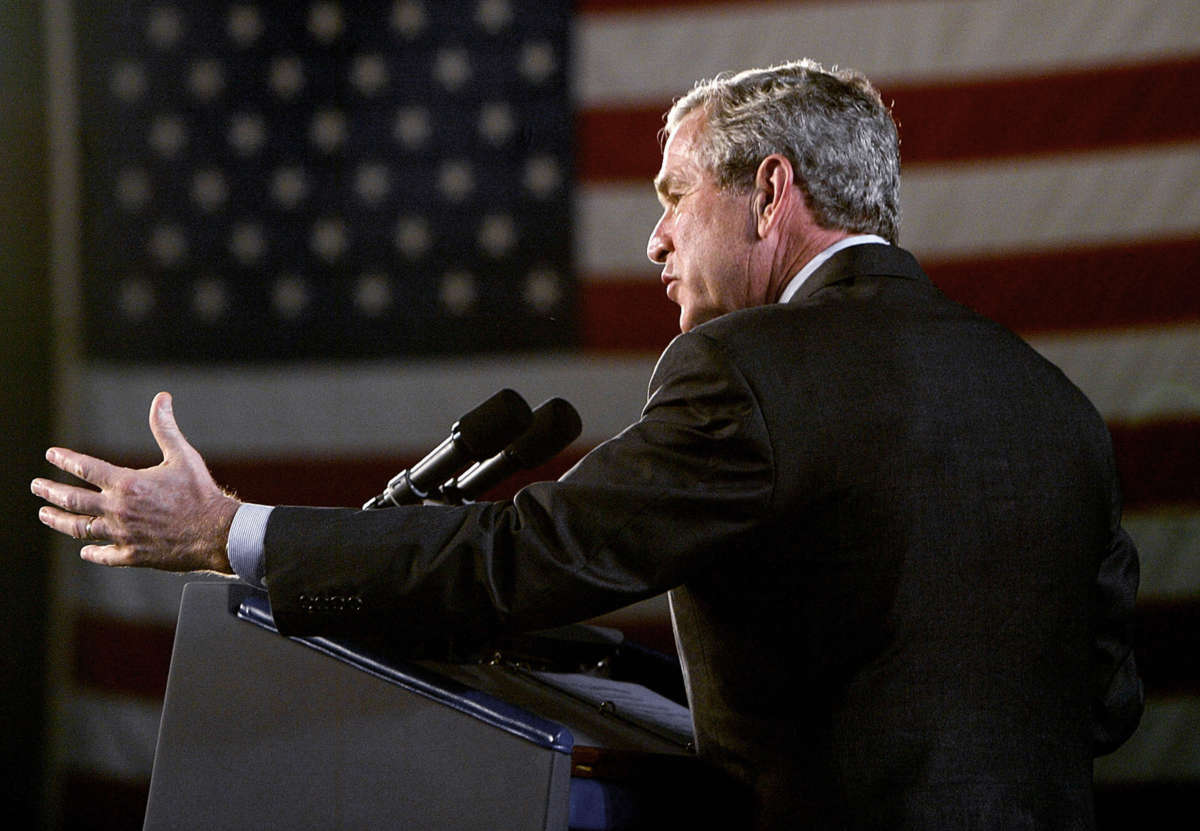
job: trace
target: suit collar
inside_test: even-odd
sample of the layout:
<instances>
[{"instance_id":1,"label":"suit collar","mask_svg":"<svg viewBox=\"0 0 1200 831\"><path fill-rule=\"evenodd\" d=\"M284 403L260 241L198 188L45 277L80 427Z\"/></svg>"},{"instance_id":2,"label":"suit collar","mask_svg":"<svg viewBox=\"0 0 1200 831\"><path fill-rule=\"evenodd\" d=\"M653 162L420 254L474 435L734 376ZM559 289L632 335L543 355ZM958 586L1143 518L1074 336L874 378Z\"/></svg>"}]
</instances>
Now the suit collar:
<instances>
[{"instance_id":1,"label":"suit collar","mask_svg":"<svg viewBox=\"0 0 1200 831\"><path fill-rule=\"evenodd\" d=\"M849 247L837 252L825 262L806 280L793 297L791 302L807 299L828 286L866 276L892 277L930 282L915 259L908 251L893 245L875 244L863 244Z\"/></svg>"}]
</instances>

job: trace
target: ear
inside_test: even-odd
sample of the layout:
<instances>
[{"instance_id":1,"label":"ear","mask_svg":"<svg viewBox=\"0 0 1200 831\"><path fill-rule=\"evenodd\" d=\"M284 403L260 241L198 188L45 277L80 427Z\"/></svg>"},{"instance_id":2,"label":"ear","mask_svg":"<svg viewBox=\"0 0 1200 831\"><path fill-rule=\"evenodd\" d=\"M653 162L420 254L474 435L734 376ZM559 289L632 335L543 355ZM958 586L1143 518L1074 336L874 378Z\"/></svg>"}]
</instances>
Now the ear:
<instances>
[{"instance_id":1,"label":"ear","mask_svg":"<svg viewBox=\"0 0 1200 831\"><path fill-rule=\"evenodd\" d=\"M790 161L781 154L771 154L761 162L756 172L753 201L754 217L759 238L764 238L777 228L794 207L793 202L800 194L793 188L794 180L794 172Z\"/></svg>"}]
</instances>

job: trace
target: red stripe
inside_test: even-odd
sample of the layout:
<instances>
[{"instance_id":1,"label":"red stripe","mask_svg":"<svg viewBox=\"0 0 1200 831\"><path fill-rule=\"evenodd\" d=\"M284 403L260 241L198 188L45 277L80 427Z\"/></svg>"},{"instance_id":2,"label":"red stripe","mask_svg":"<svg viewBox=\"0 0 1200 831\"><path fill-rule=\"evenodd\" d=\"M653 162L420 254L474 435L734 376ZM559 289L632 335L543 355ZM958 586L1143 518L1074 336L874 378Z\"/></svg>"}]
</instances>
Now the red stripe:
<instances>
[{"instance_id":1,"label":"red stripe","mask_svg":"<svg viewBox=\"0 0 1200 831\"><path fill-rule=\"evenodd\" d=\"M215 460L209 464L214 478L224 486L233 489L242 500L272 505L359 506L379 492L395 474L419 460L419 456L396 456L392 457L325 459L306 460L294 458L249 460ZM491 498L507 498L529 482L557 479L585 453L584 449L569 448L552 461L534 470L515 475L487 496Z\"/></svg>"},{"instance_id":2,"label":"red stripe","mask_svg":"<svg viewBox=\"0 0 1200 831\"><path fill-rule=\"evenodd\" d=\"M750 9L761 9L763 3L752 0L576 0L575 8L577 12L588 14L599 14L617 12L651 12L665 9L723 7L732 12L739 7ZM872 2L869 0L789 0L788 5L796 6L807 5L828 5L832 2L848 5L852 3Z\"/></svg>"},{"instance_id":3,"label":"red stripe","mask_svg":"<svg viewBox=\"0 0 1200 831\"><path fill-rule=\"evenodd\" d=\"M1181 601L1139 603L1136 615L1135 642L1135 654L1147 691L1157 694L1200 694L1200 600L1189 599Z\"/></svg>"},{"instance_id":4,"label":"red stripe","mask_svg":"<svg viewBox=\"0 0 1200 831\"><path fill-rule=\"evenodd\" d=\"M1195 322L1200 318L1200 237L927 262L927 274L948 296L1013 329L1028 334ZM653 274L628 276L607 275L582 285L584 349L591 351L623 351L660 352L678 331L677 307L665 298L660 283Z\"/></svg>"},{"instance_id":5,"label":"red stripe","mask_svg":"<svg viewBox=\"0 0 1200 831\"><path fill-rule=\"evenodd\" d=\"M110 692L146 698L161 698L165 691L174 635L173 627L152 623L127 621L90 613L79 616L74 627L75 659L75 682L82 687L104 692Z\"/></svg>"},{"instance_id":6,"label":"red stripe","mask_svg":"<svg viewBox=\"0 0 1200 831\"><path fill-rule=\"evenodd\" d=\"M72 770L67 773L60 796L62 811L60 831L127 831L142 827L149 793L149 780L132 782L114 779L91 770ZM1111 784L1101 783L1096 786L1096 814L1105 818L1102 828L1158 827L1167 828L1177 826L1180 817L1190 815L1200 797L1200 784L1187 780L1178 781Z\"/></svg>"},{"instance_id":7,"label":"red stripe","mask_svg":"<svg viewBox=\"0 0 1200 831\"><path fill-rule=\"evenodd\" d=\"M1134 509L1165 506L1200 507L1200 420L1165 420L1138 424L1110 424L1115 456L1124 495L1125 507Z\"/></svg>"},{"instance_id":8,"label":"red stripe","mask_svg":"<svg viewBox=\"0 0 1200 831\"><path fill-rule=\"evenodd\" d=\"M1017 331L1032 333L1200 321L1200 238L1051 251L925 263L927 274L948 296Z\"/></svg>"},{"instance_id":9,"label":"red stripe","mask_svg":"<svg viewBox=\"0 0 1200 831\"><path fill-rule=\"evenodd\" d=\"M173 640L173 627L154 624L131 625L127 622L93 614L87 621L92 633L76 632L77 665L87 675L78 680L90 689L112 694L142 698L161 698L165 692ZM1147 690L1153 694L1200 694L1200 601L1200 597L1176 601L1140 604L1137 615L1137 649ZM673 635L668 617L646 616L625 621L621 627L630 639L668 654L674 651ZM1154 556L1153 552L1142 551L1142 559ZM605 625L612 625L612 619L605 619Z\"/></svg>"},{"instance_id":10,"label":"red stripe","mask_svg":"<svg viewBox=\"0 0 1200 831\"><path fill-rule=\"evenodd\" d=\"M642 277L630 279L609 279L581 283L581 334L585 351L594 352L633 351L660 353L679 332L679 308L665 296L663 284L653 272Z\"/></svg>"},{"instance_id":11,"label":"red stripe","mask_svg":"<svg viewBox=\"0 0 1200 831\"><path fill-rule=\"evenodd\" d=\"M142 828L149 794L149 781L119 779L88 769L70 769L65 772L60 798L61 816L56 827L63 831L125 831ZM17 827L41 827L36 822Z\"/></svg>"},{"instance_id":12,"label":"red stripe","mask_svg":"<svg viewBox=\"0 0 1200 831\"><path fill-rule=\"evenodd\" d=\"M881 89L900 125L903 162L907 165L1125 148L1200 139L1200 108L1183 105L1200 86L1200 58L1183 58L1161 62L1073 71L1029 77L890 86ZM670 99L631 106L587 109L577 116L577 167L581 180L595 182L619 180L651 181L660 163L658 136Z\"/></svg>"},{"instance_id":13,"label":"red stripe","mask_svg":"<svg viewBox=\"0 0 1200 831\"><path fill-rule=\"evenodd\" d=\"M217 481L234 489L243 500L272 504L325 505L358 506L379 491L393 475L417 459L398 457L363 459L281 459L240 461L216 460L210 464ZM1200 420L1169 420L1137 424L1110 424L1127 506L1200 505ZM572 448L545 466L513 478L488 496L503 499L531 481L555 479L581 458L585 450Z\"/></svg>"}]
</instances>

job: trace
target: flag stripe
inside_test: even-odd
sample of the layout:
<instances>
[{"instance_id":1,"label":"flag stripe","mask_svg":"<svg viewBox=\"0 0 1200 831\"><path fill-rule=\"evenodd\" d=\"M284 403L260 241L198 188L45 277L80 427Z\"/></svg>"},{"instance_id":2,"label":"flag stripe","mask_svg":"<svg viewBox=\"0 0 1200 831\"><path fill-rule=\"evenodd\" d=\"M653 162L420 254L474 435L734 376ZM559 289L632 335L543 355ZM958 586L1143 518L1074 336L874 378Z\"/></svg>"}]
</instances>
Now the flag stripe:
<instances>
[{"instance_id":1,"label":"flag stripe","mask_svg":"<svg viewBox=\"0 0 1200 831\"><path fill-rule=\"evenodd\" d=\"M880 90L899 123L905 172L923 164L1098 150L1196 140L1200 135L1200 108L1181 106L1200 85L1200 55L1145 64L1069 71L1050 75L885 87ZM671 99L636 105L584 109L577 117L577 167L582 181L650 180L659 166L658 134ZM1105 99L1105 107L1096 106L1097 95ZM1114 120L1114 110L1124 115Z\"/></svg>"},{"instance_id":2,"label":"flag stripe","mask_svg":"<svg viewBox=\"0 0 1200 831\"><path fill-rule=\"evenodd\" d=\"M81 651L75 667L75 682L93 694L112 694L144 700L161 699L166 687L174 637L174 625L169 623L131 622L93 614L80 623L92 629L83 643L90 647ZM1136 614L1138 660L1148 693L1154 695L1200 695L1200 642L1195 634L1200 630L1200 597L1169 603L1141 603ZM671 642L669 618L662 616L643 620L642 626L626 627L629 638L640 627L645 641L660 649Z\"/></svg>"},{"instance_id":3,"label":"flag stripe","mask_svg":"<svg viewBox=\"0 0 1200 831\"><path fill-rule=\"evenodd\" d=\"M1200 321L1200 237L1053 249L927 261L922 263L934 283L953 299L1019 332L1029 334ZM665 297L663 286L655 274L598 276L582 286L584 348L594 351L660 351L678 331L678 308Z\"/></svg>"},{"instance_id":4,"label":"flag stripe","mask_svg":"<svg viewBox=\"0 0 1200 831\"><path fill-rule=\"evenodd\" d=\"M1063 247L1081 248L1200 237L1200 143L1145 147L1139 151L1125 150L1001 161L922 166L901 178L901 243L924 262L1034 252ZM657 273L646 258L646 241L661 212L648 182L632 184L583 185L576 196L577 263L585 280Z\"/></svg>"},{"instance_id":5,"label":"flag stripe","mask_svg":"<svg viewBox=\"0 0 1200 831\"><path fill-rule=\"evenodd\" d=\"M1200 282L1194 278L1200 271L1200 237L1054 250L922 263L933 281L952 298L1001 323L1027 334L1044 332L1200 321Z\"/></svg>"},{"instance_id":6,"label":"flag stripe","mask_svg":"<svg viewBox=\"0 0 1200 831\"><path fill-rule=\"evenodd\" d=\"M1200 420L1155 422L1132 425L1110 425L1117 465L1123 487L1125 504L1131 508L1145 508L1149 506L1182 505L1200 508Z\"/></svg>"},{"instance_id":7,"label":"flag stripe","mask_svg":"<svg viewBox=\"0 0 1200 831\"><path fill-rule=\"evenodd\" d=\"M208 460L389 458L426 452L443 439L453 421L503 386L514 388L534 404L558 394L576 405L584 421L583 447L607 439L636 420L643 406L656 355L648 353L564 361L556 356L525 356L519 361L477 361L455 369L446 362L382 362L365 366L340 364L197 370L169 366L92 365L81 379L80 403L90 416L78 439L80 449L119 461L151 458L155 448L147 426L145 406L159 389L173 392L181 429ZM1084 391L1109 423L1200 418L1200 325L1176 326L1032 336L1029 341Z\"/></svg>"},{"instance_id":8,"label":"flag stripe","mask_svg":"<svg viewBox=\"0 0 1200 831\"><path fill-rule=\"evenodd\" d=\"M827 64L854 67L884 88L954 79L969 84L973 79L1046 75L1072 68L1083 69L1158 61L1200 53L1200 29L1193 0L1157 0L1046 2L1025 5L1006 2L901 2L808 4L800 3L743 4L736 8L710 6L582 16L575 43L575 98L586 108L667 103L691 87L696 79L727 71L809 57ZM1090 96L1103 109L1102 97Z\"/></svg>"},{"instance_id":9,"label":"flag stripe","mask_svg":"<svg viewBox=\"0 0 1200 831\"><path fill-rule=\"evenodd\" d=\"M141 698L161 699L166 689L167 675L174 639L174 627L147 622L116 619L88 611L77 618L74 630L74 641L76 649L75 680L77 684L92 689Z\"/></svg>"},{"instance_id":10,"label":"flag stripe","mask_svg":"<svg viewBox=\"0 0 1200 831\"><path fill-rule=\"evenodd\" d=\"M337 505L358 506L379 491L394 474L417 462L420 456L308 458L290 456L270 459L242 459L217 457L209 460L209 467L218 481L236 491L243 500L268 504ZM1130 509L1143 509L1153 506L1200 506L1200 452L1180 453L1180 448L1200 448L1200 419L1109 424L1126 504ZM528 482L556 478L582 457L585 451L573 447L542 467L513 477L492 495L495 499L507 496ZM132 466L155 464L152 458L125 459Z\"/></svg>"},{"instance_id":11,"label":"flag stripe","mask_svg":"<svg viewBox=\"0 0 1200 831\"><path fill-rule=\"evenodd\" d=\"M1200 599L1200 510L1181 508L1152 507L1126 510L1123 523L1141 552L1141 577L1139 597L1141 603L1171 603ZM165 626L173 625L178 613L182 589L187 582L210 581L228 582L228 578L199 575L166 575L144 571L117 571L84 565L76 579L80 592L89 598L88 614L138 623L154 623ZM625 623L616 626L623 629L626 623L647 618L666 618L665 604L639 604L617 613ZM78 559L73 552L68 556Z\"/></svg>"}]
</instances>

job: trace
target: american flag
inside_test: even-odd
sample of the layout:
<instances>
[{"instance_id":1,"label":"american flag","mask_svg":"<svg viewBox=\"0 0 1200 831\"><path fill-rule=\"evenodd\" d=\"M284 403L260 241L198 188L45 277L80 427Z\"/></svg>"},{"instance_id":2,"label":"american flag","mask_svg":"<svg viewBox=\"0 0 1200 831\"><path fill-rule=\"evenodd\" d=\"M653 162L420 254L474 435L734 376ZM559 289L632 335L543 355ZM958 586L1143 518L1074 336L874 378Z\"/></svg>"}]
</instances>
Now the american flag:
<instances>
[{"instance_id":1,"label":"american flag","mask_svg":"<svg viewBox=\"0 0 1200 831\"><path fill-rule=\"evenodd\" d=\"M59 311L64 329L84 334L63 399L73 404L63 429L76 447L134 465L155 461L144 413L154 392L172 390L181 426L223 482L254 502L357 505L442 438L453 419L504 385L535 401L561 394L581 410L586 432L547 477L637 417L653 363L678 324L643 250L658 210L649 182L659 164L656 134L669 103L701 76L804 56L865 71L894 105L904 156L901 239L945 292L1020 331L1084 390L1110 423L1126 495L1126 524L1144 555L1138 629L1149 703L1141 729L1123 749L1096 764L1103 813L1109 819L1195 796L1200 780L1200 300L1200 10L1194 0L918 0L746 3L705 0L580 0L570 12L537 2L76 3L51 0L48 18L58 101L51 127L62 140L59 204L78 256L61 256L59 279L79 293ZM137 824L151 763L181 578L83 567L64 545L57 588L72 659L62 673L55 762L68 821L83 793L125 794L107 807L88 801L92 828L107 809L114 828ZM664 619L653 601L621 618L651 635Z\"/></svg>"},{"instance_id":2,"label":"american flag","mask_svg":"<svg viewBox=\"0 0 1200 831\"><path fill-rule=\"evenodd\" d=\"M570 253L572 126L567 83L569 18L566 3L511 4L507 2L240 4L144 1L115 10L112 2L80 3L84 203L84 304L88 355L119 360L227 360L366 357L544 348L574 344L575 295ZM115 323L126 335L119 339L105 334Z\"/></svg>"}]
</instances>

